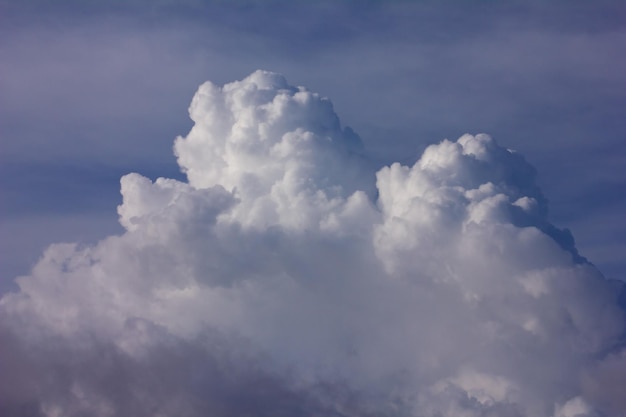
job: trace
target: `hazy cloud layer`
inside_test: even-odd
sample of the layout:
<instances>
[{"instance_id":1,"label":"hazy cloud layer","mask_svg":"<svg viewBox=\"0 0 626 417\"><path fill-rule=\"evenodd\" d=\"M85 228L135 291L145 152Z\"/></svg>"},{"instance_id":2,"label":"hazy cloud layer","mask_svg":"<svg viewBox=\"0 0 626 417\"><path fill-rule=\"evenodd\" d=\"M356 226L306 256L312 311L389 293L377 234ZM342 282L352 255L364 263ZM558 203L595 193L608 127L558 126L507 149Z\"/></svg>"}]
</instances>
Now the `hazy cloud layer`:
<instances>
[{"instance_id":1,"label":"hazy cloud layer","mask_svg":"<svg viewBox=\"0 0 626 417\"><path fill-rule=\"evenodd\" d=\"M208 82L199 87L188 110L195 125L186 136L177 138L173 149L188 181L160 178L154 181L135 173L122 177L119 219L126 232L90 245L52 244L28 276L18 278L19 290L0 299L0 414L21 416L172 416L467 416L588 417L626 414L622 393L626 390L624 336L623 284L608 281L576 251L571 234L548 223L546 200L535 183L535 170L520 154L502 147L486 134L469 135L430 146L412 167L396 163L373 173L364 157L360 137L340 123L329 100L302 87L293 87L279 74L257 71L244 79L221 87Z\"/></svg>"}]
</instances>

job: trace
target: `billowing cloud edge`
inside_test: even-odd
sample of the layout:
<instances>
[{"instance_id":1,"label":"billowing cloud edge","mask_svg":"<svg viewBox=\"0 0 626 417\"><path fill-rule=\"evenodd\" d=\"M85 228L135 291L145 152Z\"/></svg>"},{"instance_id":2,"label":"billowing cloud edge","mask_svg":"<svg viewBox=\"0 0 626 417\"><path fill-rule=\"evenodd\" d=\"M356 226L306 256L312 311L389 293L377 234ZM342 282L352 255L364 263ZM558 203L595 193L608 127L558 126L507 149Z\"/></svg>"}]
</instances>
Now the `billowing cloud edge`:
<instances>
[{"instance_id":1,"label":"billowing cloud edge","mask_svg":"<svg viewBox=\"0 0 626 417\"><path fill-rule=\"evenodd\" d=\"M342 126L329 100L302 87L293 87L279 74L259 70L244 79L220 87L208 82L200 86L189 108L193 129L175 141L174 151L187 182L163 178L152 181L136 173L121 178L122 204L117 208L125 234L105 238L95 245L51 244L30 274L17 279L20 291L2 296L0 303L1 364L3 369L0 411L8 415L76 416L151 415L251 415L549 416L560 417L618 415L626 412L621 394L626 388L625 370L623 285L608 281L577 252L571 234L549 223L547 202L535 181L535 170L520 154L504 148L486 134L471 135L429 146L412 167L396 163L372 173L358 134Z\"/></svg>"}]
</instances>

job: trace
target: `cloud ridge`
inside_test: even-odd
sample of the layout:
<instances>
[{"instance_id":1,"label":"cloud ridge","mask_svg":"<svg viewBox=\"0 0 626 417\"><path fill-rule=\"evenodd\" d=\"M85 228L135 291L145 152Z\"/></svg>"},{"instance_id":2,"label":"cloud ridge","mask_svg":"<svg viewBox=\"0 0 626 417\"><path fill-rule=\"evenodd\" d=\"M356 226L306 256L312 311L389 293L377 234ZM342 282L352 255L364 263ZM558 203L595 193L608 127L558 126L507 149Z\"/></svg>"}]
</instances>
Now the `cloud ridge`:
<instances>
[{"instance_id":1,"label":"cloud ridge","mask_svg":"<svg viewBox=\"0 0 626 417\"><path fill-rule=\"evenodd\" d=\"M117 209L125 233L103 239L95 245L51 244L30 274L17 279L20 291L0 298L1 367L0 411L6 415L75 416L171 416L237 415L280 416L522 416L584 417L626 414L619 387L626 389L626 379L611 369L624 369L624 310L619 301L623 287L607 280L577 252L570 233L549 223L547 201L535 181L535 169L519 154L503 147L486 134L468 135L429 146L412 167L395 163L373 173L358 135L342 125L329 100L302 87L290 86L282 75L258 70L246 78L220 87L209 82L200 86L189 108L193 129L175 140L174 153L188 181L159 178L154 181L132 172L121 179L122 204Z\"/></svg>"}]
</instances>

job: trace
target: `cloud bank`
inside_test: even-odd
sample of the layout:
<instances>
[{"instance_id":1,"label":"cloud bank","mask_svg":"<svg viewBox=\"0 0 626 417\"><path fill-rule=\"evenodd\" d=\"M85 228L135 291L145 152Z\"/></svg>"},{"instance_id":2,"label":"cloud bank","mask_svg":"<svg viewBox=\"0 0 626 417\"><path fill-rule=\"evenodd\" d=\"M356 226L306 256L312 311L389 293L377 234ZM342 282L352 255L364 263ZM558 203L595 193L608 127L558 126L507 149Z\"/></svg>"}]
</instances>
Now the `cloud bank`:
<instances>
[{"instance_id":1,"label":"cloud bank","mask_svg":"<svg viewBox=\"0 0 626 417\"><path fill-rule=\"evenodd\" d=\"M548 222L546 200L535 183L535 169L519 154L502 147L486 134L468 135L428 147L414 166L392 165L373 173L357 133L342 127L330 101L302 87L293 87L280 75L259 70L243 80L220 86L207 82L199 87L188 110L194 125L186 137L177 137L173 150L188 182L159 178L154 182L134 172L122 177L119 219L126 232L93 245L51 244L30 274L17 279L20 290L0 299L0 414L16 416L442 416L524 416L583 417L625 415L626 365L623 286L607 280L577 252L571 235Z\"/></svg>"}]
</instances>

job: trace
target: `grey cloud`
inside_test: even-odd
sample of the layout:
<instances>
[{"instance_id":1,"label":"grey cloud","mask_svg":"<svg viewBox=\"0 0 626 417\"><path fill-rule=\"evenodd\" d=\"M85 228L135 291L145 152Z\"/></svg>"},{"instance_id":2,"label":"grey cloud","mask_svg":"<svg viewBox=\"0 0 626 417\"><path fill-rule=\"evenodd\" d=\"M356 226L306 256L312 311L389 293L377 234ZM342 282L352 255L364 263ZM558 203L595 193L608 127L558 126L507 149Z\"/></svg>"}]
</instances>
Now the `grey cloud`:
<instances>
[{"instance_id":1,"label":"grey cloud","mask_svg":"<svg viewBox=\"0 0 626 417\"><path fill-rule=\"evenodd\" d=\"M138 357L130 356L108 341L99 339L96 334L86 334L79 340L68 341L57 337L42 338L36 346L26 344L15 333L18 329L3 328L1 339L4 347L2 355L3 379L7 384L0 395L0 412L8 416L48 416L52 415L79 416L85 415L142 416L168 415L189 416L223 415L234 416L254 415L263 416L342 416L349 415L336 409L354 407L340 383L301 390L264 368L261 362L244 351L233 351L233 343L218 334L206 334L188 342L175 338L162 329L140 319L127 319L124 331L130 334L147 332L158 335L159 343Z\"/></svg>"}]
</instances>

